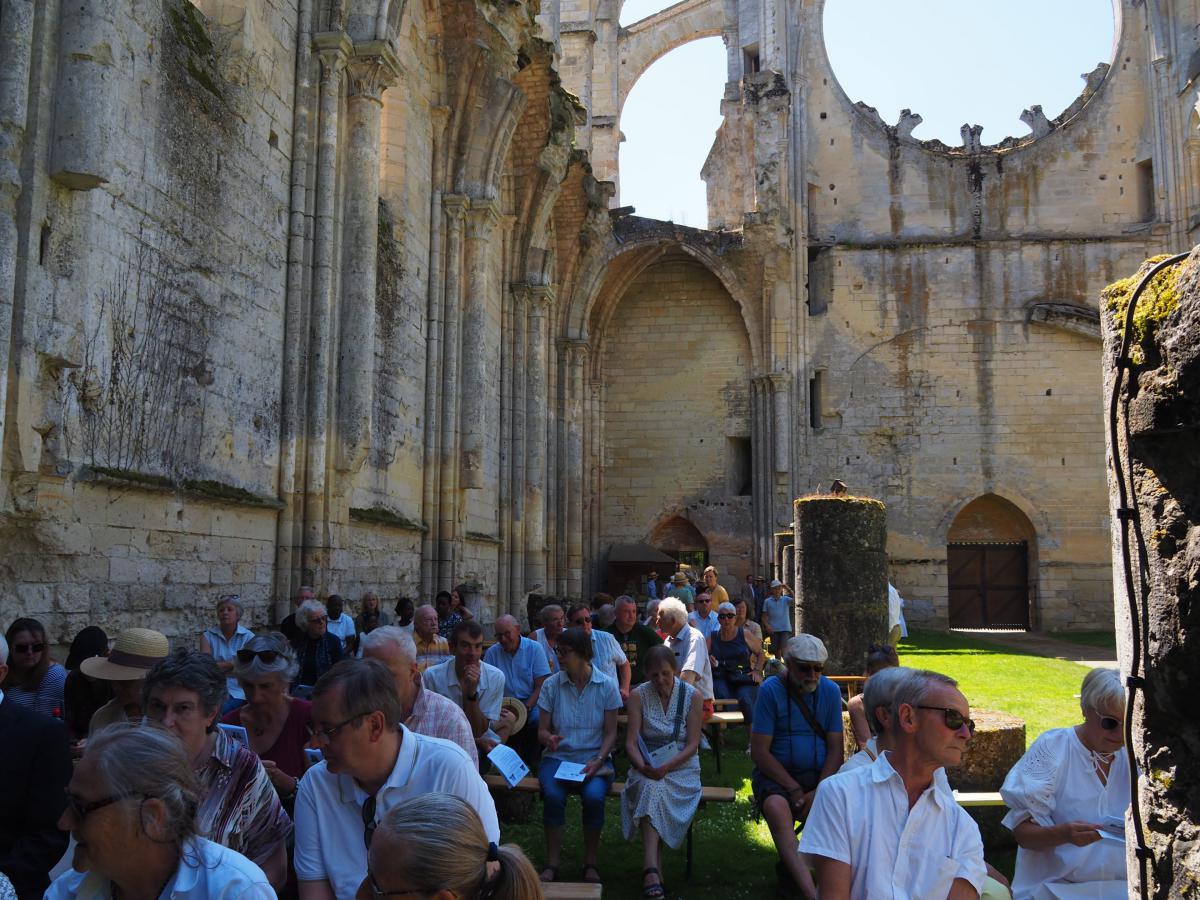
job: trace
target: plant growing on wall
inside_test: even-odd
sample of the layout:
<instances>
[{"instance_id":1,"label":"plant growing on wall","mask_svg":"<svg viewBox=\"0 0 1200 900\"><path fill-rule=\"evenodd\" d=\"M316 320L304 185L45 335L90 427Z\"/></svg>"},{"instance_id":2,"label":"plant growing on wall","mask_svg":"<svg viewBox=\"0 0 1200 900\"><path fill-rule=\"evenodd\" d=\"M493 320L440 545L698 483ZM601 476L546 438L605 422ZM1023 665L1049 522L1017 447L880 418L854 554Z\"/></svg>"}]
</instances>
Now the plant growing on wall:
<instances>
[{"instance_id":1,"label":"plant growing on wall","mask_svg":"<svg viewBox=\"0 0 1200 900\"><path fill-rule=\"evenodd\" d=\"M161 254L142 247L95 296L95 323L85 339L83 365L70 376L83 453L92 469L128 476L155 476L175 481L192 469L198 458L204 426L207 384L211 382L205 305L188 293Z\"/></svg>"}]
</instances>

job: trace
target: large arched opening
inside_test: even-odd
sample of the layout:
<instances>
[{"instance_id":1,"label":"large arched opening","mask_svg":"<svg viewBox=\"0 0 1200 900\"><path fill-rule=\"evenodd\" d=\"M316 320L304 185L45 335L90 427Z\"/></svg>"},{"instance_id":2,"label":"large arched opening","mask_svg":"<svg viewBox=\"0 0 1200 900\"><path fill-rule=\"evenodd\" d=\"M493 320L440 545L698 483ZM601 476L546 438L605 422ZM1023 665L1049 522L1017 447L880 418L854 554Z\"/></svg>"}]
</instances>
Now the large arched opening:
<instances>
[{"instance_id":1,"label":"large arched opening","mask_svg":"<svg viewBox=\"0 0 1200 900\"><path fill-rule=\"evenodd\" d=\"M700 558L717 566L724 579L741 578L748 572L752 547L751 344L742 311L720 279L698 260L677 248L663 253L631 277L618 298L596 310L597 355L594 372L602 396L598 533L600 548L641 541L682 562L694 563Z\"/></svg>"},{"instance_id":2,"label":"large arched opening","mask_svg":"<svg viewBox=\"0 0 1200 900\"><path fill-rule=\"evenodd\" d=\"M970 629L1029 629L1036 594L1037 552L1036 532L1030 519L1013 503L995 494L986 494L968 503L953 520L947 536L948 627Z\"/></svg>"}]
</instances>

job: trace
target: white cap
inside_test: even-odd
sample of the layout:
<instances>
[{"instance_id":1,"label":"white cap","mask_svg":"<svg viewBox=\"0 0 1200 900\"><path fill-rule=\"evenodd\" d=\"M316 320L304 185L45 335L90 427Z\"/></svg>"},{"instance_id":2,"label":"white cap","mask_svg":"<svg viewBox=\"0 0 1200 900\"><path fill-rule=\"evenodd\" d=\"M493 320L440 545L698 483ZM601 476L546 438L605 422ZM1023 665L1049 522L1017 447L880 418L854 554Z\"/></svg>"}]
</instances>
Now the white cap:
<instances>
[{"instance_id":1,"label":"white cap","mask_svg":"<svg viewBox=\"0 0 1200 900\"><path fill-rule=\"evenodd\" d=\"M786 586L781 581L776 579L777 580L772 580L770 584L770 588L782 587Z\"/></svg>"},{"instance_id":2,"label":"white cap","mask_svg":"<svg viewBox=\"0 0 1200 900\"><path fill-rule=\"evenodd\" d=\"M785 647L784 655L786 659L800 662L825 663L828 657L827 649L821 640L811 634L800 634L789 639Z\"/></svg>"}]
</instances>

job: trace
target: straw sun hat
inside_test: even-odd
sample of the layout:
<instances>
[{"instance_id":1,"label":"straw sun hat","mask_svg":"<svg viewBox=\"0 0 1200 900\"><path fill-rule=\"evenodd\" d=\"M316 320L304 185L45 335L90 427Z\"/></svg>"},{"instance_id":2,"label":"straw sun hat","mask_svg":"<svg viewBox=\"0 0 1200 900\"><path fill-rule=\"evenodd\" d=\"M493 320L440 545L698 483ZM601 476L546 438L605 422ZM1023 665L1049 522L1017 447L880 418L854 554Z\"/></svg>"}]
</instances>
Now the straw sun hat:
<instances>
[{"instance_id":1,"label":"straw sun hat","mask_svg":"<svg viewBox=\"0 0 1200 900\"><path fill-rule=\"evenodd\" d=\"M526 723L528 718L528 711L524 703L517 698L511 697L506 697L502 699L501 709L509 709L514 716L516 720L511 730L511 734L515 734L522 730Z\"/></svg>"},{"instance_id":2,"label":"straw sun hat","mask_svg":"<svg viewBox=\"0 0 1200 900\"><path fill-rule=\"evenodd\" d=\"M144 678L148 670L170 653L168 639L158 631L142 628L131 628L123 631L118 635L108 657L93 657L82 662L80 667L84 674L93 678L112 681L130 681Z\"/></svg>"}]
</instances>

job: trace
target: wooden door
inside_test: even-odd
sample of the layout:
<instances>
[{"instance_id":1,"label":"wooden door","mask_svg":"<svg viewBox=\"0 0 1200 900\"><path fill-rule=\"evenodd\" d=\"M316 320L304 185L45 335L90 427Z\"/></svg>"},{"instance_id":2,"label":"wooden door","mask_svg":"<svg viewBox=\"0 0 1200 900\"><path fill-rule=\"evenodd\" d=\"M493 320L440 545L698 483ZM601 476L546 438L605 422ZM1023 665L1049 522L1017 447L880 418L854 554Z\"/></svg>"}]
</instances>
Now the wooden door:
<instances>
[{"instance_id":1,"label":"wooden door","mask_svg":"<svg viewBox=\"0 0 1200 900\"><path fill-rule=\"evenodd\" d=\"M947 545L949 602L949 624L951 628L1029 628L1028 592L1027 587L1028 558L1026 542L1006 543L964 543Z\"/></svg>"}]
</instances>

